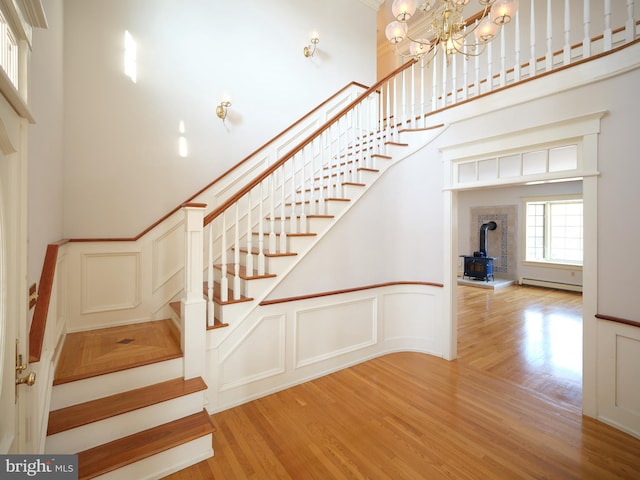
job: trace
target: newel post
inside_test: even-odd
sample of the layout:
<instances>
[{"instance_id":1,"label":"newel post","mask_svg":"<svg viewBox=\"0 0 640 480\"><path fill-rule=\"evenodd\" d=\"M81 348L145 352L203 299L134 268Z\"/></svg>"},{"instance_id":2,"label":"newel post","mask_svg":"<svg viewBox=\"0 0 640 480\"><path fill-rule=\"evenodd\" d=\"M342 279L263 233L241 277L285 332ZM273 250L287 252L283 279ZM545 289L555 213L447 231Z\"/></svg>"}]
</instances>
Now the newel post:
<instances>
[{"instance_id":1,"label":"newel post","mask_svg":"<svg viewBox=\"0 0 640 480\"><path fill-rule=\"evenodd\" d=\"M184 378L187 379L204 376L206 356L206 303L203 293L203 225L205 204L188 203L182 207L185 217L185 294L181 302L181 339L184 358Z\"/></svg>"}]
</instances>

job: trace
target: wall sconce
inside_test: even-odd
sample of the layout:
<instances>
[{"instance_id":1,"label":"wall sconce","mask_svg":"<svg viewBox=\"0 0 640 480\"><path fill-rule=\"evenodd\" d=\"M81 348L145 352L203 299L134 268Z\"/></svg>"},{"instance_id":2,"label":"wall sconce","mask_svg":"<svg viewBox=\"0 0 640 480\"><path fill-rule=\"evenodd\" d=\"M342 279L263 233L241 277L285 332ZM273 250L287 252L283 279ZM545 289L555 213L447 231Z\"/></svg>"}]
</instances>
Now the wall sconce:
<instances>
[{"instance_id":1,"label":"wall sconce","mask_svg":"<svg viewBox=\"0 0 640 480\"><path fill-rule=\"evenodd\" d=\"M304 56L308 58L313 56L316 50L316 46L319 42L319 36L317 32L313 32L311 36L310 43L311 41L310 45L304 47Z\"/></svg>"},{"instance_id":2,"label":"wall sconce","mask_svg":"<svg viewBox=\"0 0 640 480\"><path fill-rule=\"evenodd\" d=\"M227 100L223 100L216 108L216 114L220 119L224 121L227 115L227 108L231 106L231 102Z\"/></svg>"}]
</instances>

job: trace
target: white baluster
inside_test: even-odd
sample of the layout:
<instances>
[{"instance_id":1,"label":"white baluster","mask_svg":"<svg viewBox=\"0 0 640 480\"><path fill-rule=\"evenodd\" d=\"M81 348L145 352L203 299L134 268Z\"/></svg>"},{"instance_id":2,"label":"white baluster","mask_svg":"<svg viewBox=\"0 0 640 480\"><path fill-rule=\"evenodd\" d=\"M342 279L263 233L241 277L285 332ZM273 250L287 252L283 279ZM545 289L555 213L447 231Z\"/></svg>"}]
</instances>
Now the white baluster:
<instances>
[{"instance_id":1,"label":"white baluster","mask_svg":"<svg viewBox=\"0 0 640 480\"><path fill-rule=\"evenodd\" d=\"M279 239L279 253L287 253L286 218L286 204L285 191L286 187L285 166L287 164L283 164L281 170L282 181L280 186L281 194L281 209L280 207L281 215L281 229Z\"/></svg>"},{"instance_id":2,"label":"white baluster","mask_svg":"<svg viewBox=\"0 0 640 480\"><path fill-rule=\"evenodd\" d=\"M290 160L291 168L290 190L291 202L291 206L289 228L289 233L295 234L298 233L297 217L296 180L296 159L299 154L294 154Z\"/></svg>"},{"instance_id":3,"label":"white baluster","mask_svg":"<svg viewBox=\"0 0 640 480\"><path fill-rule=\"evenodd\" d=\"M480 71L480 56L475 56L474 58L475 74L475 78L474 82L475 86L475 96L477 96L481 94Z\"/></svg>"},{"instance_id":4,"label":"white baluster","mask_svg":"<svg viewBox=\"0 0 640 480\"><path fill-rule=\"evenodd\" d=\"M402 117L400 123L400 127L406 124L407 118L407 94L406 89L407 91L406 82L406 68L401 73L401 98L402 106L401 104L402 112Z\"/></svg>"},{"instance_id":5,"label":"white baluster","mask_svg":"<svg viewBox=\"0 0 640 480\"><path fill-rule=\"evenodd\" d=\"M426 128L426 107L425 103L426 91L425 93L426 85L426 78L425 80L426 70L427 70L425 65L424 58L421 58L420 79L420 107L419 114L422 120L423 124L423 128Z\"/></svg>"},{"instance_id":6,"label":"white baluster","mask_svg":"<svg viewBox=\"0 0 640 480\"><path fill-rule=\"evenodd\" d=\"M603 47L604 51L609 51L612 47L612 40L611 17L611 0L605 0L604 5L604 22L605 26L603 34L604 36L604 43Z\"/></svg>"},{"instance_id":7,"label":"white baluster","mask_svg":"<svg viewBox=\"0 0 640 480\"><path fill-rule=\"evenodd\" d=\"M519 10L516 10L515 23L514 33L515 37L514 47L515 53L514 77L513 81L516 82L520 81L521 77L521 53L520 30L520 17Z\"/></svg>"},{"instance_id":8,"label":"white baluster","mask_svg":"<svg viewBox=\"0 0 640 480\"><path fill-rule=\"evenodd\" d=\"M546 33L546 43L545 66L545 71L548 72L552 70L553 66L553 62L552 39L553 35L552 24L553 13L552 8L552 0L547 0L547 10Z\"/></svg>"},{"instance_id":9,"label":"white baluster","mask_svg":"<svg viewBox=\"0 0 640 480\"><path fill-rule=\"evenodd\" d=\"M302 163L301 184L301 210L299 222L299 229L300 233L307 233L307 219L305 201L306 203L306 180L305 176L306 166L307 162L310 161L308 152L309 148L308 144L301 152ZM311 183L311 189L313 189L313 185ZM311 174L313 179L313 171ZM311 192L310 196L313 194Z\"/></svg>"},{"instance_id":10,"label":"white baluster","mask_svg":"<svg viewBox=\"0 0 640 480\"><path fill-rule=\"evenodd\" d=\"M467 58L462 62L463 68L463 72L462 87L461 98L463 101L468 99L469 95L468 88L469 83L468 74L468 66L469 62Z\"/></svg>"},{"instance_id":11,"label":"white baluster","mask_svg":"<svg viewBox=\"0 0 640 480\"><path fill-rule=\"evenodd\" d=\"M357 182L357 165L359 154L358 147L357 124L357 120L359 116L360 104L358 104L351 110L351 159L347 168L347 171L351 182ZM364 138L362 138L360 144L360 150L364 149Z\"/></svg>"},{"instance_id":12,"label":"white baluster","mask_svg":"<svg viewBox=\"0 0 640 480\"><path fill-rule=\"evenodd\" d=\"M239 200L235 205L235 213L234 236L234 270L233 293L233 297L235 301L241 298L240 284L240 237L239 204Z\"/></svg>"},{"instance_id":13,"label":"white baluster","mask_svg":"<svg viewBox=\"0 0 640 480\"><path fill-rule=\"evenodd\" d=\"M226 211L221 213L222 221L221 248L221 269L220 292L221 301L224 302L228 301L228 290L227 267L227 240L226 217Z\"/></svg>"},{"instance_id":14,"label":"white baluster","mask_svg":"<svg viewBox=\"0 0 640 480\"><path fill-rule=\"evenodd\" d=\"M570 0L565 0L564 23L564 35L563 58L563 64L567 65L571 63L571 52L570 37L571 19L570 4Z\"/></svg>"},{"instance_id":15,"label":"white baluster","mask_svg":"<svg viewBox=\"0 0 640 480\"><path fill-rule=\"evenodd\" d=\"M634 6L634 0L627 0L626 5L627 3L627 20L625 26L626 42L632 42L635 38L635 29Z\"/></svg>"},{"instance_id":16,"label":"white baluster","mask_svg":"<svg viewBox=\"0 0 640 480\"><path fill-rule=\"evenodd\" d=\"M435 111L438 109L437 96L437 79L439 78L437 74L437 62L434 58L432 65L432 86L431 111Z\"/></svg>"},{"instance_id":17,"label":"white baluster","mask_svg":"<svg viewBox=\"0 0 640 480\"><path fill-rule=\"evenodd\" d=\"M208 271L207 280L207 322L208 326L213 326L215 322L215 315L213 299L214 275L214 257L213 253L214 243L214 229L213 227L215 220L209 223L208 232L209 237L208 246L208 260L207 267Z\"/></svg>"},{"instance_id":18,"label":"white baluster","mask_svg":"<svg viewBox=\"0 0 640 480\"><path fill-rule=\"evenodd\" d=\"M263 180L260 184L259 193L259 217L258 252L258 256L257 260L258 266L258 275L261 276L265 274L265 269L264 238L264 213L263 209L264 201L264 182L267 180Z\"/></svg>"},{"instance_id":19,"label":"white baluster","mask_svg":"<svg viewBox=\"0 0 640 480\"><path fill-rule=\"evenodd\" d=\"M492 43L487 44L487 75L486 79L487 87L487 91L489 92L493 90L493 62Z\"/></svg>"},{"instance_id":20,"label":"white baluster","mask_svg":"<svg viewBox=\"0 0 640 480\"><path fill-rule=\"evenodd\" d=\"M398 103L397 80L397 74L393 78L393 116L391 128L390 133L390 138L386 139L391 142L394 137L395 139L394 135L395 127L397 126L398 118Z\"/></svg>"},{"instance_id":21,"label":"white baluster","mask_svg":"<svg viewBox=\"0 0 640 480\"><path fill-rule=\"evenodd\" d=\"M270 253L277 253L277 236L275 230L276 229L275 222L275 190L276 170L269 177L269 181L270 193L269 197L270 201L270 209L269 248Z\"/></svg>"},{"instance_id":22,"label":"white baluster","mask_svg":"<svg viewBox=\"0 0 640 480\"><path fill-rule=\"evenodd\" d=\"M451 72L451 103L453 104L457 103L457 73L458 57L463 57L460 55L453 55L452 61Z\"/></svg>"},{"instance_id":23,"label":"white baluster","mask_svg":"<svg viewBox=\"0 0 640 480\"><path fill-rule=\"evenodd\" d=\"M591 46L590 25L591 21L590 0L584 0L583 15L583 29L584 33L583 44L583 50L582 57L587 58L591 56Z\"/></svg>"},{"instance_id":24,"label":"white baluster","mask_svg":"<svg viewBox=\"0 0 640 480\"><path fill-rule=\"evenodd\" d=\"M535 76L537 72L536 44L536 33L535 10L535 0L531 0L530 19L530 52L529 73L529 77Z\"/></svg>"},{"instance_id":25,"label":"white baluster","mask_svg":"<svg viewBox=\"0 0 640 480\"><path fill-rule=\"evenodd\" d=\"M390 79L387 83L387 93L386 100L387 104L386 113L386 125L385 134L383 140L383 145L387 145L387 142L391 141L392 118L393 114L392 109L392 101L391 97L392 93L392 80ZM384 154L388 154L388 147L385 147Z\"/></svg>"},{"instance_id":26,"label":"white baluster","mask_svg":"<svg viewBox=\"0 0 640 480\"><path fill-rule=\"evenodd\" d=\"M506 43L505 39L506 35L506 29L501 27L500 36L500 54L501 62L499 78L499 85L502 87L506 85Z\"/></svg>"},{"instance_id":27,"label":"white baluster","mask_svg":"<svg viewBox=\"0 0 640 480\"><path fill-rule=\"evenodd\" d=\"M415 128L416 117L415 106L415 76L416 72L415 71L415 67L416 63L414 62L411 66L411 119L410 117L411 123L410 127Z\"/></svg>"},{"instance_id":28,"label":"white baluster","mask_svg":"<svg viewBox=\"0 0 640 480\"><path fill-rule=\"evenodd\" d=\"M440 104L442 108L447 106L447 78L448 68L446 55L442 55L442 81L441 100Z\"/></svg>"},{"instance_id":29,"label":"white baluster","mask_svg":"<svg viewBox=\"0 0 640 480\"><path fill-rule=\"evenodd\" d=\"M325 205L324 174L324 159L326 151L327 139L327 130L324 130L320 139L320 150L317 156L319 165L316 169L318 177L318 196L316 208L316 213L321 214L326 214Z\"/></svg>"},{"instance_id":30,"label":"white baluster","mask_svg":"<svg viewBox=\"0 0 640 480\"><path fill-rule=\"evenodd\" d=\"M253 253L253 234L252 217L252 213L251 190L247 194L247 201L248 205L247 216L247 239L246 243L247 247L247 253L245 259L246 274L249 276L253 275L254 266Z\"/></svg>"}]
</instances>

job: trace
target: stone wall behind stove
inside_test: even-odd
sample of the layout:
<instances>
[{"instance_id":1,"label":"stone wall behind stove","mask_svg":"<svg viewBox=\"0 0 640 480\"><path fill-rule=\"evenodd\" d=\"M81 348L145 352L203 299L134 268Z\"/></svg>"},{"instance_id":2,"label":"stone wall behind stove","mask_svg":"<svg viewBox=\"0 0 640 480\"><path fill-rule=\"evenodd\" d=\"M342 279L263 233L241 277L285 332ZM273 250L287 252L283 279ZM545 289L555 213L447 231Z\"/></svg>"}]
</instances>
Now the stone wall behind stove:
<instances>
[{"instance_id":1,"label":"stone wall behind stove","mask_svg":"<svg viewBox=\"0 0 640 480\"><path fill-rule=\"evenodd\" d=\"M469 256L479 250L480 227L485 223L492 221L496 222L497 226L496 230L487 230L487 252L488 256L497 258L494 262L494 273L496 277L513 280L517 279L517 258L518 218L518 205L504 205L502 206L494 206L472 207L470 211L470 221Z\"/></svg>"}]
</instances>

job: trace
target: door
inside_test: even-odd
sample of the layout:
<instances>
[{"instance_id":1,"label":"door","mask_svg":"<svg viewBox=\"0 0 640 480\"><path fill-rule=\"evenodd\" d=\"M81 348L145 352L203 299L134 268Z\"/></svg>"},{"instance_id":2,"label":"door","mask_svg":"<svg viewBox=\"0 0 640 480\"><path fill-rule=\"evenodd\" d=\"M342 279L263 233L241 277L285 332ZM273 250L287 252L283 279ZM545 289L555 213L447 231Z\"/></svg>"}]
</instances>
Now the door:
<instances>
[{"instance_id":1,"label":"door","mask_svg":"<svg viewBox=\"0 0 640 480\"><path fill-rule=\"evenodd\" d=\"M4 174L0 178L0 455L15 451L17 434L17 405L15 395L14 365L15 355L16 329L14 323L7 320L7 269L5 235L5 199ZM4 173L4 168L5 161L4 154L0 153L0 170Z\"/></svg>"}]
</instances>

